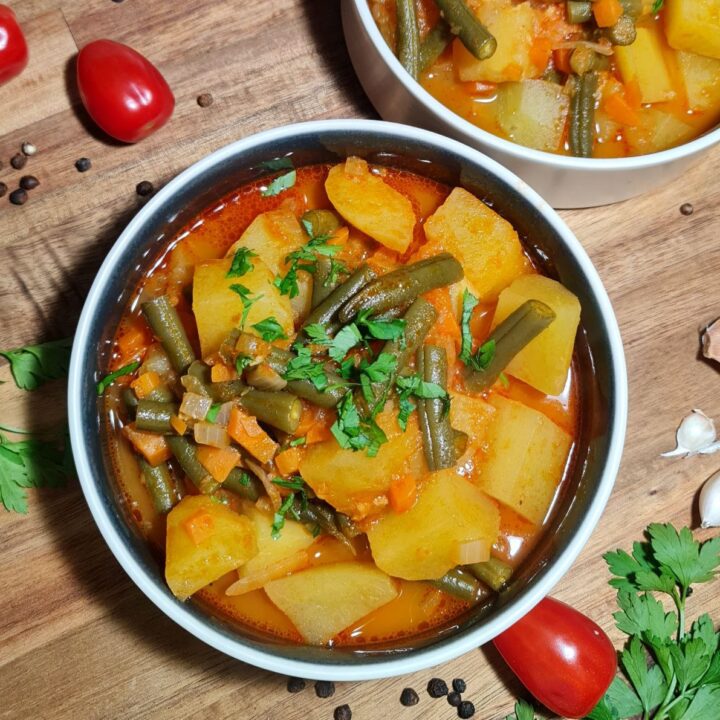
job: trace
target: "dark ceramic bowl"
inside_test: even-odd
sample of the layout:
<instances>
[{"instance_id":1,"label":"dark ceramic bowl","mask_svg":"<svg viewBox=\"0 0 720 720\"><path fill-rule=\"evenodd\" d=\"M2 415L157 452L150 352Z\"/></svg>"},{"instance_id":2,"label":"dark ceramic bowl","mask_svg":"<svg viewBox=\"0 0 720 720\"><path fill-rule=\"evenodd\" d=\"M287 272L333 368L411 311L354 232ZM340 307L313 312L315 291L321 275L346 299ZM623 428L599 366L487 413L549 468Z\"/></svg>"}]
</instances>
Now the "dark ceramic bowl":
<instances>
[{"instance_id":1,"label":"dark ceramic bowl","mask_svg":"<svg viewBox=\"0 0 720 720\"><path fill-rule=\"evenodd\" d=\"M569 568L601 516L615 480L623 445L627 411L627 384L623 350L615 317L601 280L579 242L551 208L520 179L484 155L439 135L406 126L363 120L339 120L293 125L258 134L223 148L186 170L154 196L125 229L105 260L90 291L78 325L72 353L68 397L72 447L83 491L98 527L115 556L134 582L161 610L194 635L224 653L257 666L288 675L331 680L360 680L396 675L443 663L488 641L515 622L545 596ZM511 584L492 607L474 608L451 627L377 648L366 649L309 647L283 643L242 628L206 611L199 603L178 601L166 587L162 568L129 519L106 453L95 383L106 371L111 343L120 315L140 277L166 242L195 215L241 184L267 174L263 162L290 155L297 166L342 159L352 153L377 163L407 169L453 185L463 186L493 207L514 226L540 263L581 299L582 315L578 352L586 370L582 387L582 424L572 475L542 538Z\"/></svg>"}]
</instances>

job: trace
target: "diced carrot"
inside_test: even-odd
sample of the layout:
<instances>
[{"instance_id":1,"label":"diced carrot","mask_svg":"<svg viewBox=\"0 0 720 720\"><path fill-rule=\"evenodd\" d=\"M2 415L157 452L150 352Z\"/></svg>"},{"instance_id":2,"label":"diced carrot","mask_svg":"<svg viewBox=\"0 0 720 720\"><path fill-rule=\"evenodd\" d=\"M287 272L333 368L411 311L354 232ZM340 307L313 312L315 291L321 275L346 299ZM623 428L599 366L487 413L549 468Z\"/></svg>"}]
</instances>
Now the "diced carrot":
<instances>
[{"instance_id":1,"label":"diced carrot","mask_svg":"<svg viewBox=\"0 0 720 720\"><path fill-rule=\"evenodd\" d=\"M593 13L598 27L611 27L615 25L623 13L623 8L619 0L597 0L592 3L593 7Z\"/></svg>"},{"instance_id":2,"label":"diced carrot","mask_svg":"<svg viewBox=\"0 0 720 720\"><path fill-rule=\"evenodd\" d=\"M144 456L147 461L150 465L155 466L169 459L172 454L163 436L155 433L137 430L134 423L129 423L123 427L123 433L139 454Z\"/></svg>"},{"instance_id":3,"label":"diced carrot","mask_svg":"<svg viewBox=\"0 0 720 720\"><path fill-rule=\"evenodd\" d=\"M425 299L433 305L438 312L438 318L433 330L434 335L445 335L451 337L459 343L461 338L461 333L455 310L452 304L448 287L443 287L425 293Z\"/></svg>"},{"instance_id":4,"label":"diced carrot","mask_svg":"<svg viewBox=\"0 0 720 720\"><path fill-rule=\"evenodd\" d=\"M406 474L395 477L392 481L388 492L390 507L398 514L402 513L412 508L415 503L417 495L417 486L415 478L411 475Z\"/></svg>"},{"instance_id":5,"label":"diced carrot","mask_svg":"<svg viewBox=\"0 0 720 720\"><path fill-rule=\"evenodd\" d=\"M299 470L299 466L303 453L302 449L299 447L291 447L275 455L275 461L276 465L281 475L285 476L289 476L295 473Z\"/></svg>"},{"instance_id":6,"label":"diced carrot","mask_svg":"<svg viewBox=\"0 0 720 720\"><path fill-rule=\"evenodd\" d=\"M366 261L371 268L380 274L384 274L398 267L399 261L398 253L383 247L381 247L372 254Z\"/></svg>"},{"instance_id":7,"label":"diced carrot","mask_svg":"<svg viewBox=\"0 0 720 720\"><path fill-rule=\"evenodd\" d=\"M635 127L640 123L640 118L637 111L633 109L624 97L616 92L607 97L603 104L603 108L608 116L617 123L628 126Z\"/></svg>"},{"instance_id":8,"label":"diced carrot","mask_svg":"<svg viewBox=\"0 0 720 720\"><path fill-rule=\"evenodd\" d=\"M122 328L122 331L117 340L117 347L124 360L128 360L138 355L140 351L145 349L151 340L150 334L144 321L138 318Z\"/></svg>"},{"instance_id":9,"label":"diced carrot","mask_svg":"<svg viewBox=\"0 0 720 720\"><path fill-rule=\"evenodd\" d=\"M306 444L312 444L325 441L330 439L333 437L330 429L330 425L322 424L315 425L309 429L306 435Z\"/></svg>"},{"instance_id":10,"label":"diced carrot","mask_svg":"<svg viewBox=\"0 0 720 720\"><path fill-rule=\"evenodd\" d=\"M552 46L550 40L545 37L540 36L533 39L529 52L529 57L531 61L536 68L543 70L547 67L552 53Z\"/></svg>"},{"instance_id":11,"label":"diced carrot","mask_svg":"<svg viewBox=\"0 0 720 720\"><path fill-rule=\"evenodd\" d=\"M249 415L235 405L231 411L227 431L231 438L244 448L262 463L269 462L273 457L277 449L277 444L259 425L256 418Z\"/></svg>"},{"instance_id":12,"label":"diced carrot","mask_svg":"<svg viewBox=\"0 0 720 720\"><path fill-rule=\"evenodd\" d=\"M134 390L137 397L142 400L151 394L153 390L157 389L163 382L157 372L151 371L141 374L137 379L130 383L130 387Z\"/></svg>"},{"instance_id":13,"label":"diced carrot","mask_svg":"<svg viewBox=\"0 0 720 720\"><path fill-rule=\"evenodd\" d=\"M557 49L553 51L553 59L554 67L559 71L565 74L571 74L572 72L570 61L572 50L568 48L561 49Z\"/></svg>"},{"instance_id":14,"label":"diced carrot","mask_svg":"<svg viewBox=\"0 0 720 720\"><path fill-rule=\"evenodd\" d=\"M289 574L306 568L310 562L309 553L305 550L301 550L292 555L269 565L253 574L241 578L227 588L226 595L231 596L238 596L261 588L269 582Z\"/></svg>"},{"instance_id":15,"label":"diced carrot","mask_svg":"<svg viewBox=\"0 0 720 720\"><path fill-rule=\"evenodd\" d=\"M306 437L306 445L324 441L332 438L330 427L334 421L335 417L334 412L314 406L308 403L304 403L300 422L295 432L296 437Z\"/></svg>"},{"instance_id":16,"label":"diced carrot","mask_svg":"<svg viewBox=\"0 0 720 720\"><path fill-rule=\"evenodd\" d=\"M640 110L642 103L642 96L640 86L637 78L633 78L624 84L624 89L625 98L631 108L635 110Z\"/></svg>"},{"instance_id":17,"label":"diced carrot","mask_svg":"<svg viewBox=\"0 0 720 720\"><path fill-rule=\"evenodd\" d=\"M222 382L232 380L235 378L235 374L234 370L224 363L217 363L211 366L211 382Z\"/></svg>"},{"instance_id":18,"label":"diced carrot","mask_svg":"<svg viewBox=\"0 0 720 720\"><path fill-rule=\"evenodd\" d=\"M200 510L183 521L183 527L195 545L199 545L213 535L215 528L214 518L209 514L207 510Z\"/></svg>"},{"instance_id":19,"label":"diced carrot","mask_svg":"<svg viewBox=\"0 0 720 720\"><path fill-rule=\"evenodd\" d=\"M184 435L188 428L187 423L176 415L174 413L171 417L170 422L171 426L175 431L179 435Z\"/></svg>"},{"instance_id":20,"label":"diced carrot","mask_svg":"<svg viewBox=\"0 0 720 720\"><path fill-rule=\"evenodd\" d=\"M223 483L227 478L232 469L236 466L240 456L239 452L233 448L229 447L223 448L218 448L210 446L198 446L197 451L197 456L199 461L218 483Z\"/></svg>"}]
</instances>

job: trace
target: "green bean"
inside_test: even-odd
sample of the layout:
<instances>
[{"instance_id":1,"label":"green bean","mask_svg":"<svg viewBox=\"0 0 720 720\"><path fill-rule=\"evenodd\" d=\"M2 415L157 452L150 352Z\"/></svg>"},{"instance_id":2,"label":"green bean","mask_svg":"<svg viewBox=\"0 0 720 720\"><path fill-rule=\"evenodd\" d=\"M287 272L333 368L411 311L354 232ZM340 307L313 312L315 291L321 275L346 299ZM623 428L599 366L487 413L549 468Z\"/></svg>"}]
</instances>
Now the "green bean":
<instances>
[{"instance_id":1,"label":"green bean","mask_svg":"<svg viewBox=\"0 0 720 720\"><path fill-rule=\"evenodd\" d=\"M170 511L179 500L179 494L167 465L164 461L156 466L152 466L143 459L139 457L139 463L142 471L145 484L153 501L153 504L158 513L164 514Z\"/></svg>"},{"instance_id":2,"label":"green bean","mask_svg":"<svg viewBox=\"0 0 720 720\"><path fill-rule=\"evenodd\" d=\"M273 391L249 390L238 398L239 403L251 414L255 416L258 420L286 433L292 433L297 429L302 411L302 404L296 395L285 391L271 392Z\"/></svg>"},{"instance_id":3,"label":"green bean","mask_svg":"<svg viewBox=\"0 0 720 720\"><path fill-rule=\"evenodd\" d=\"M212 476L204 467L200 462L197 456L197 449L196 445L186 438L181 436L174 435L166 438L168 446L184 472L201 493L206 494L212 494L219 486Z\"/></svg>"},{"instance_id":4,"label":"green bean","mask_svg":"<svg viewBox=\"0 0 720 720\"><path fill-rule=\"evenodd\" d=\"M623 8L624 15L637 19L643 16L648 15L653 13L653 8L654 4L653 0L619 0Z\"/></svg>"},{"instance_id":5,"label":"green bean","mask_svg":"<svg viewBox=\"0 0 720 720\"><path fill-rule=\"evenodd\" d=\"M167 296L161 296L142 303L142 313L165 350L173 367L177 372L182 373L195 359L195 355L176 310L171 304Z\"/></svg>"},{"instance_id":6,"label":"green bean","mask_svg":"<svg viewBox=\"0 0 720 720\"><path fill-rule=\"evenodd\" d=\"M497 48L497 41L493 36L482 24L464 0L436 0L438 6L444 19L450 26L454 34L458 35L467 50L480 60L486 59L492 56Z\"/></svg>"},{"instance_id":7,"label":"green bean","mask_svg":"<svg viewBox=\"0 0 720 720\"><path fill-rule=\"evenodd\" d=\"M364 264L360 266L321 303L312 311L304 323L303 327L318 323L327 329L335 319L338 312L343 305L360 291L369 283L377 277L375 273L368 265Z\"/></svg>"},{"instance_id":8,"label":"green bean","mask_svg":"<svg viewBox=\"0 0 720 720\"><path fill-rule=\"evenodd\" d=\"M231 491L242 497L254 502L263 494L264 490L262 483L253 475L239 468L234 468L222 484L223 488Z\"/></svg>"},{"instance_id":9,"label":"green bean","mask_svg":"<svg viewBox=\"0 0 720 720\"><path fill-rule=\"evenodd\" d=\"M170 422L173 415L178 413L178 407L176 403L160 402L144 399L139 401L136 410L136 426L138 430L153 432L163 434L172 434L174 431Z\"/></svg>"},{"instance_id":10,"label":"green bean","mask_svg":"<svg viewBox=\"0 0 720 720\"><path fill-rule=\"evenodd\" d=\"M304 213L301 219L302 223L309 231L308 233L312 238L325 237L332 235L341 225L341 221L335 213L330 210L320 209L310 210Z\"/></svg>"},{"instance_id":11,"label":"green bean","mask_svg":"<svg viewBox=\"0 0 720 720\"><path fill-rule=\"evenodd\" d=\"M129 409L133 409L137 408L138 403L138 399L136 395L132 389L128 387L124 387L121 397L124 403Z\"/></svg>"},{"instance_id":12,"label":"green bean","mask_svg":"<svg viewBox=\"0 0 720 720\"><path fill-rule=\"evenodd\" d=\"M633 44L636 38L637 32L635 22L633 18L623 14L618 20L614 26L604 29L602 35L610 40L611 43L616 46L627 46Z\"/></svg>"},{"instance_id":13,"label":"green bean","mask_svg":"<svg viewBox=\"0 0 720 720\"><path fill-rule=\"evenodd\" d=\"M240 379L212 383L207 386L208 393L214 402L221 403L237 400L245 393L249 391L248 386Z\"/></svg>"},{"instance_id":14,"label":"green bean","mask_svg":"<svg viewBox=\"0 0 720 720\"><path fill-rule=\"evenodd\" d=\"M495 343L491 358L485 369L471 369L465 375L465 382L468 389L477 392L483 391L492 385L514 357L555 319L555 314L549 306L537 300L528 300L515 310L492 331L485 342L486 347L489 343Z\"/></svg>"},{"instance_id":15,"label":"green bean","mask_svg":"<svg viewBox=\"0 0 720 720\"><path fill-rule=\"evenodd\" d=\"M462 266L450 253L442 253L437 255L397 269L374 280L367 285L344 305L338 314L340 322L347 325L360 311L371 310L377 315L415 300L420 294L439 287L450 285L462 279L464 275Z\"/></svg>"},{"instance_id":16,"label":"green bean","mask_svg":"<svg viewBox=\"0 0 720 720\"><path fill-rule=\"evenodd\" d=\"M329 283L332 271L332 261L330 257L319 255L315 264L315 269L313 276L312 307L315 308L327 298L337 286L338 283L332 284Z\"/></svg>"},{"instance_id":17,"label":"green bean","mask_svg":"<svg viewBox=\"0 0 720 720\"><path fill-rule=\"evenodd\" d=\"M298 518L300 522L316 526L327 534L340 542L347 547L355 554L355 549L348 537L342 533L338 527L335 515L335 511L326 503L322 501L314 501L302 500L296 496L293 502L292 510L293 515Z\"/></svg>"},{"instance_id":18,"label":"green bean","mask_svg":"<svg viewBox=\"0 0 720 720\"><path fill-rule=\"evenodd\" d=\"M464 454L467 449L468 443L468 434L453 428L453 444L456 460L460 458Z\"/></svg>"},{"instance_id":19,"label":"green bean","mask_svg":"<svg viewBox=\"0 0 720 720\"><path fill-rule=\"evenodd\" d=\"M566 4L567 21L574 24L581 24L587 22L593 17L592 4L589 0L568 0Z\"/></svg>"},{"instance_id":20,"label":"green bean","mask_svg":"<svg viewBox=\"0 0 720 720\"><path fill-rule=\"evenodd\" d=\"M571 69L576 75L580 76L596 68L596 61L597 55L593 49L586 46L578 46L573 51L570 58L570 65Z\"/></svg>"},{"instance_id":21,"label":"green bean","mask_svg":"<svg viewBox=\"0 0 720 720\"><path fill-rule=\"evenodd\" d=\"M237 354L236 345L241 333L240 328L234 328L230 333L223 341L219 348L218 353L223 361L224 362L229 365L234 365L236 356Z\"/></svg>"},{"instance_id":22,"label":"green bean","mask_svg":"<svg viewBox=\"0 0 720 720\"><path fill-rule=\"evenodd\" d=\"M336 512L336 519L338 527L345 537L352 539L363 534L361 530L351 518L344 513Z\"/></svg>"},{"instance_id":23,"label":"green bean","mask_svg":"<svg viewBox=\"0 0 720 720\"><path fill-rule=\"evenodd\" d=\"M421 72L429 68L445 50L453 36L449 26L441 17L438 22L427 34L420 44L420 70Z\"/></svg>"},{"instance_id":24,"label":"green bean","mask_svg":"<svg viewBox=\"0 0 720 720\"><path fill-rule=\"evenodd\" d=\"M422 434L424 451L429 469L434 471L451 467L455 464L456 458L455 437L446 410L446 404L443 398L419 400L417 404L418 417ZM446 390L447 384L447 358L445 348L429 345L421 348L417 351L416 367L423 380L437 384Z\"/></svg>"},{"instance_id":25,"label":"green bean","mask_svg":"<svg viewBox=\"0 0 720 720\"><path fill-rule=\"evenodd\" d=\"M461 568L457 567L447 572L444 576L437 580L431 582L431 584L445 592L467 602L476 602L489 594L472 574Z\"/></svg>"},{"instance_id":26,"label":"green bean","mask_svg":"<svg viewBox=\"0 0 720 720\"><path fill-rule=\"evenodd\" d=\"M420 46L419 33L414 0L396 0L397 26L397 51L399 60L405 69L414 79L418 78L420 71Z\"/></svg>"},{"instance_id":27,"label":"green bean","mask_svg":"<svg viewBox=\"0 0 720 720\"><path fill-rule=\"evenodd\" d=\"M175 398L174 394L166 384L161 384L152 390L144 399L162 403L172 402Z\"/></svg>"},{"instance_id":28,"label":"green bean","mask_svg":"<svg viewBox=\"0 0 720 720\"><path fill-rule=\"evenodd\" d=\"M492 557L487 561L479 563L470 564L464 567L479 580L483 582L494 590L499 591L506 585L513 573L513 568L507 564L496 558Z\"/></svg>"},{"instance_id":29,"label":"green bean","mask_svg":"<svg viewBox=\"0 0 720 720\"><path fill-rule=\"evenodd\" d=\"M572 95L570 107L569 145L571 153L578 157L592 157L594 126L595 96L598 80L596 72L588 72L583 75L575 78L575 87Z\"/></svg>"}]
</instances>

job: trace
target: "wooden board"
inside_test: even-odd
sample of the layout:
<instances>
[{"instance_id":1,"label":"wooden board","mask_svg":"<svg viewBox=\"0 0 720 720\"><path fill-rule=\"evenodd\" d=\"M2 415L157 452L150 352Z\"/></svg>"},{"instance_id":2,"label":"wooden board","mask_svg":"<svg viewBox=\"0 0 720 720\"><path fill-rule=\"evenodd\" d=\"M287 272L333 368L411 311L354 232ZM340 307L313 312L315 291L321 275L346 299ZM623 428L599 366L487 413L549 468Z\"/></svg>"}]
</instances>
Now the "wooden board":
<instances>
[{"instance_id":1,"label":"wooden board","mask_svg":"<svg viewBox=\"0 0 720 720\"><path fill-rule=\"evenodd\" d=\"M143 202L134 194L137 182L150 179L157 187L206 153L252 132L295 121L334 117L376 117L356 80L344 48L338 8L329 0L249 0L239 3L156 0L11 0L30 38L33 60L25 75L0 89L0 180L12 186L21 175L6 162L26 139L41 149L25 168L42 181L23 208L0 199L0 346L7 348L70 335L95 271L120 231ZM29 516L0 512L0 718L298 718L331 718L335 706L349 702L356 718L451 718L457 715L443 700L432 701L423 690L433 671L371 683L340 684L333 699L318 700L310 687L298 696L285 692L285 679L239 663L203 645L162 615L125 576L100 537L76 483L63 489L31 492ZM668 461L658 456L673 444L676 423L693 406L720 418L720 374L698 358L698 328L720 314L719 188L715 172L720 156L718 149L680 180L656 193L607 208L562 213L595 261L616 309L627 351L631 405L627 445L617 486L606 513L577 563L553 593L596 619L619 641L611 621L614 599L600 553L616 547L628 547L652 520L697 525L697 489L720 464L718 456ZM79 45L103 36L131 44L159 65L176 93L177 107L170 125L138 146L121 146L107 142L91 130L73 91L71 57ZM521 689L491 648L480 648L434 672L447 679L464 677L480 718L504 718ZM64 416L62 382L36 394L21 393L10 381L0 387L0 423L35 428L50 427ZM691 613L718 612L715 589L691 600ZM421 701L415 708L401 708L397 699L406 685L420 690ZM80 175L72 164L81 156L92 158L92 171ZM200 92L211 92L216 102L204 110L195 101ZM692 202L696 211L689 218L678 213L682 202ZM0 380L10 380L7 366L0 367Z\"/></svg>"}]
</instances>

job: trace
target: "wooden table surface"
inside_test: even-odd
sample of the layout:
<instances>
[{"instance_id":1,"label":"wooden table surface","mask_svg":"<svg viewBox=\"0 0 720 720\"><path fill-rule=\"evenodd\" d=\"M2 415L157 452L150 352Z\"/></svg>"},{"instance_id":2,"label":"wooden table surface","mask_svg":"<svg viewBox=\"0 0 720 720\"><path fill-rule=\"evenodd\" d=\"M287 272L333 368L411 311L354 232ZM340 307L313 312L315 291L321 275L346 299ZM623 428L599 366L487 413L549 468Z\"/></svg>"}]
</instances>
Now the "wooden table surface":
<instances>
[{"instance_id":1,"label":"wooden table surface","mask_svg":"<svg viewBox=\"0 0 720 720\"><path fill-rule=\"evenodd\" d=\"M7 162L26 139L40 148L25 168L42 182L22 208L0 199L0 347L9 348L71 335L93 275L118 234L141 205L134 186L143 179L160 186L197 159L233 140L270 127L308 119L376 116L354 76L343 44L339 10L332 0L245 0L241 2L191 2L187 0L10 0L26 31L33 56L25 74L0 89L0 180L14 188L20 175ZM301 695L288 695L283 678L237 662L202 644L160 613L126 577L100 537L75 480L62 489L31 491L28 516L0 512L0 718L215 718L330 719L337 704L350 703L354 718L453 718L456 711L442 700L432 701L423 690L433 671L376 682L339 684L334 698L318 700L310 686ZM718 456L668 461L658 455L673 446L676 423L693 406L720 418L720 374L698 358L698 328L720 314L720 213L717 150L678 181L656 193L607 208L561 213L594 260L614 304L626 347L630 382L630 417L624 461L609 506L586 548L553 594L597 619L619 643L611 618L615 601L600 553L631 544L652 520L697 525L697 489L720 464ZM82 112L72 80L74 54L85 42L105 36L134 46L159 66L176 94L177 104L171 124L139 145L112 144L93 131ZM465 677L480 719L504 718L521 690L491 648L480 648L435 671L444 678ZM37 394L24 393L8 382L0 386L0 423L42 429L63 421L65 387L58 381ZM706 590L691 602L691 612L709 611L720 621L720 603ZM397 700L406 685L422 691L420 704L402 709ZM80 175L73 162L84 155L92 160L92 170ZM195 101L202 92L212 92L215 104L203 110ZM684 201L696 209L688 218L678 211ZM11 380L7 366L2 366L0 380Z\"/></svg>"}]
</instances>

